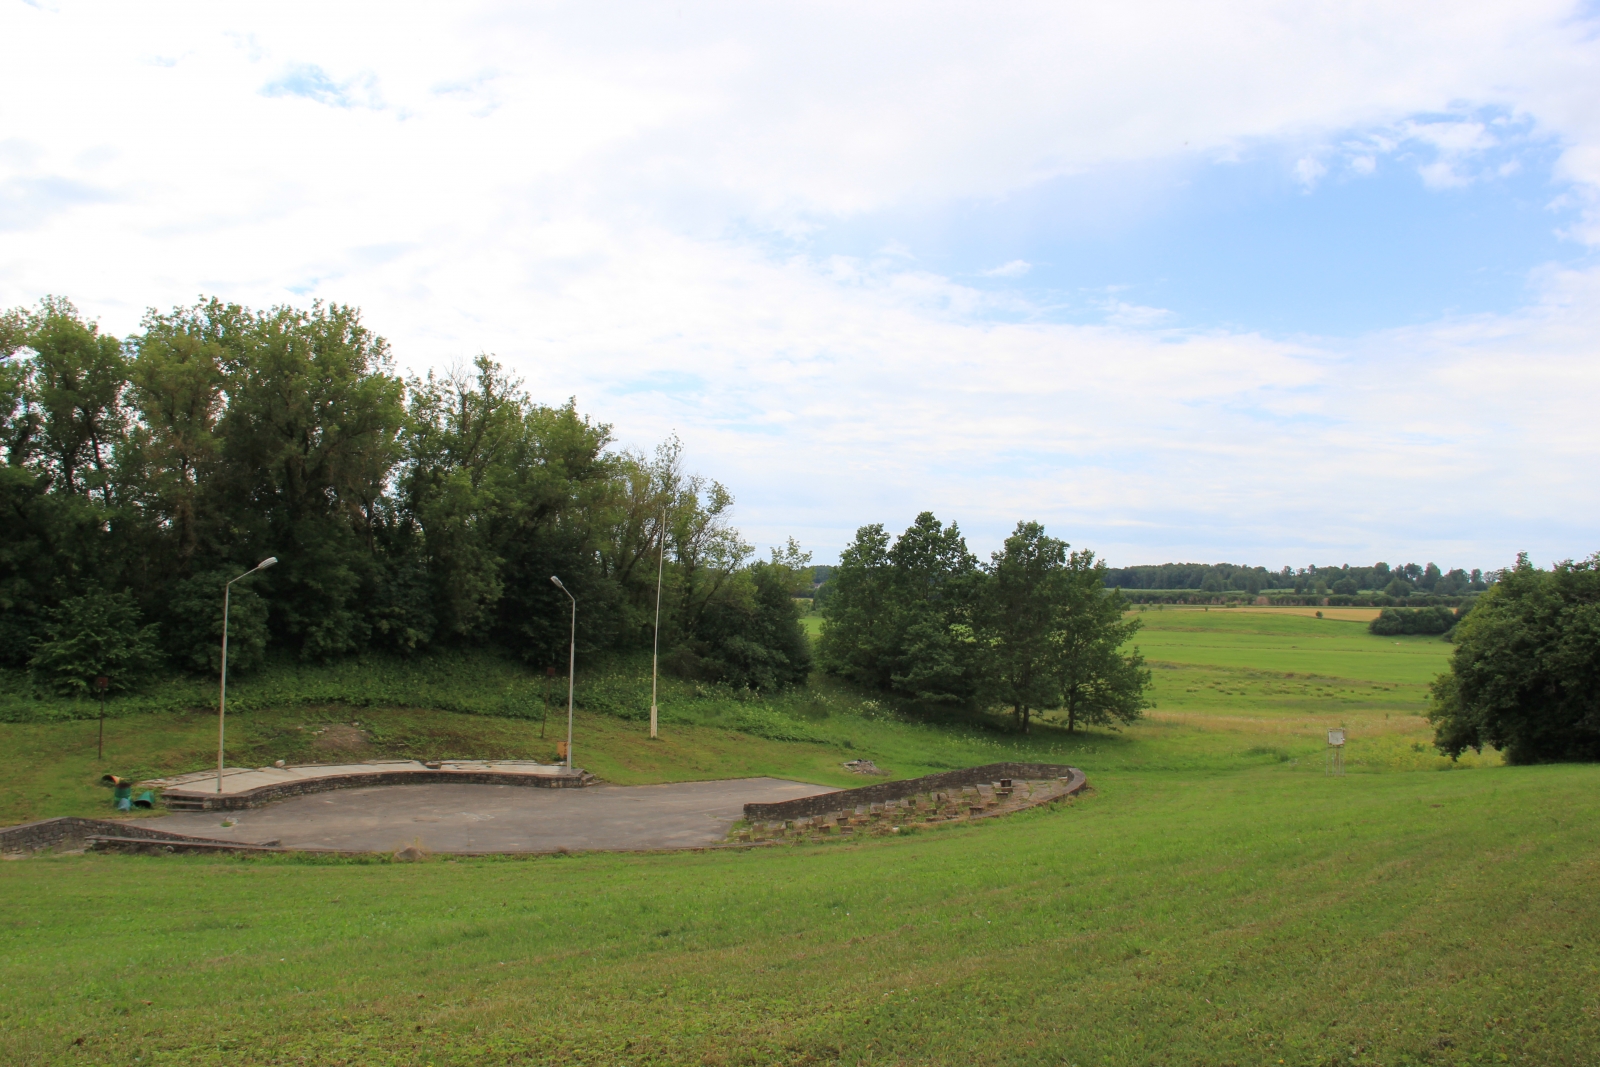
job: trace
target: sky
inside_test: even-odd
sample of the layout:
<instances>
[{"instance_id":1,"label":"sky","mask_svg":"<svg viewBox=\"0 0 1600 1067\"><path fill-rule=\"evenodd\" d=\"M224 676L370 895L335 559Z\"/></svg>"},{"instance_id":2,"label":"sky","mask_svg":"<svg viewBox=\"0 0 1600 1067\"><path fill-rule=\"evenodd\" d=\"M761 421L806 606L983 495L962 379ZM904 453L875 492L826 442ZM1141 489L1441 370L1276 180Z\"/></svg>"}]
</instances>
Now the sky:
<instances>
[{"instance_id":1,"label":"sky","mask_svg":"<svg viewBox=\"0 0 1600 1067\"><path fill-rule=\"evenodd\" d=\"M143 314L215 295L257 307L325 301L357 305L409 374L494 354L543 402L565 401L613 426L619 447L646 450L676 432L691 467L734 491L738 527L761 549L792 535L826 563L868 522L902 530L923 509L959 524L982 555L1025 518L1117 565L1193 560L1270 566L1413 561L1482 568L1589 556L1600 539L1600 7L1542 0L1385 3L670 3L97 3L0 1L0 308L62 294L118 337L136 330Z\"/></svg>"}]
</instances>

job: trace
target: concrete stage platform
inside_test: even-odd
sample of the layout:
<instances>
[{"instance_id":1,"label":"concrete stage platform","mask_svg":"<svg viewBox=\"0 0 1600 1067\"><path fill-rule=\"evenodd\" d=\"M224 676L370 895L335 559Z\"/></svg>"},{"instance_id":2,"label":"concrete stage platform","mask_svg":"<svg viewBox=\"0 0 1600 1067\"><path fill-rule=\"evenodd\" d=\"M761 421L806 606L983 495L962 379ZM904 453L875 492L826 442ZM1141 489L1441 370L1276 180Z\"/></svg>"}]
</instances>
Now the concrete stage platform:
<instances>
[{"instance_id":1,"label":"concrete stage platform","mask_svg":"<svg viewBox=\"0 0 1600 1067\"><path fill-rule=\"evenodd\" d=\"M588 786L597 780L581 768L571 769L557 765L518 760L452 760L425 762L410 760L376 760L342 765L323 764L256 768L225 768L220 776L214 771L203 771L140 782L136 788L160 788L164 804L173 811L242 810L290 797L367 785L468 783L563 788Z\"/></svg>"},{"instance_id":2,"label":"concrete stage platform","mask_svg":"<svg viewBox=\"0 0 1600 1067\"><path fill-rule=\"evenodd\" d=\"M551 789L505 784L459 784L375 785L293 797L243 811L187 811L137 822L142 827L202 838L243 843L278 842L282 847L358 851L395 851L413 844L442 853L662 849L706 846L723 840L748 803L772 803L832 792L833 788L770 778L623 787L607 785Z\"/></svg>"}]
</instances>

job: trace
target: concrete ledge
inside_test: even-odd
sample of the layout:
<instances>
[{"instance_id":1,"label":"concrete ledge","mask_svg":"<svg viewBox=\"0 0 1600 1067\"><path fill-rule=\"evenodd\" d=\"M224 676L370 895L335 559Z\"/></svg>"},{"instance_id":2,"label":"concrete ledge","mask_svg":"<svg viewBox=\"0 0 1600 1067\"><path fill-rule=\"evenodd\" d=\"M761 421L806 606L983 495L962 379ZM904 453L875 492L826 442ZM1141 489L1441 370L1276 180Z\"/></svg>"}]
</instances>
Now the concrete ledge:
<instances>
[{"instance_id":1,"label":"concrete ledge","mask_svg":"<svg viewBox=\"0 0 1600 1067\"><path fill-rule=\"evenodd\" d=\"M227 853L276 853L288 851L275 844L258 844L191 838L172 835L165 839L96 835L87 840L86 847L89 851L155 855L194 853L210 854Z\"/></svg>"},{"instance_id":2,"label":"concrete ledge","mask_svg":"<svg viewBox=\"0 0 1600 1067\"><path fill-rule=\"evenodd\" d=\"M287 847L276 844L255 844L194 839L168 841L93 835L86 841L88 851L127 854L156 855L191 854L268 854L343 857L383 857L390 854L385 850L380 851L305 847ZM592 854L668 855L681 853L772 848L775 842L759 841L755 842L722 842L649 848L544 849L519 851L477 850L425 853L427 860L445 861L462 858L504 857L509 858L576 857Z\"/></svg>"},{"instance_id":3,"label":"concrete ledge","mask_svg":"<svg viewBox=\"0 0 1600 1067\"><path fill-rule=\"evenodd\" d=\"M172 807L180 806L203 811L241 810L259 807L276 800L340 789L415 784L479 784L510 785L541 788L580 788L599 782L597 777L580 769L574 774L533 774L519 771L431 768L417 766L368 771L337 772L322 776L307 776L230 792L219 793L194 786L167 787L162 790L162 799ZM294 768L304 773L309 768Z\"/></svg>"},{"instance_id":4,"label":"concrete ledge","mask_svg":"<svg viewBox=\"0 0 1600 1067\"><path fill-rule=\"evenodd\" d=\"M1023 780L1070 779L1062 795L1071 796L1087 785L1083 771L1069 766L1031 763L1003 762L978 767L961 769L910 779L876 784L775 803L751 803L744 806L745 817L748 822L778 822L821 815L847 808L909 798L921 794L991 783L1003 779Z\"/></svg>"}]
</instances>

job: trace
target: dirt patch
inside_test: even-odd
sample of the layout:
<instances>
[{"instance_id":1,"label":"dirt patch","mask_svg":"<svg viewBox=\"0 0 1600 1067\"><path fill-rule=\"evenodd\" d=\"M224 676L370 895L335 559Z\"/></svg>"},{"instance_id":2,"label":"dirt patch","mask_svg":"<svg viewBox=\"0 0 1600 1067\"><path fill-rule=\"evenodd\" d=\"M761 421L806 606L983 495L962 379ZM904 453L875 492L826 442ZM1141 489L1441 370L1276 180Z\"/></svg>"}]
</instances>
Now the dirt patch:
<instances>
[{"instance_id":1,"label":"dirt patch","mask_svg":"<svg viewBox=\"0 0 1600 1067\"><path fill-rule=\"evenodd\" d=\"M368 734L356 725L345 723L330 723L315 729L315 739L312 745L313 750L320 755L345 757L366 755L372 747Z\"/></svg>"}]
</instances>

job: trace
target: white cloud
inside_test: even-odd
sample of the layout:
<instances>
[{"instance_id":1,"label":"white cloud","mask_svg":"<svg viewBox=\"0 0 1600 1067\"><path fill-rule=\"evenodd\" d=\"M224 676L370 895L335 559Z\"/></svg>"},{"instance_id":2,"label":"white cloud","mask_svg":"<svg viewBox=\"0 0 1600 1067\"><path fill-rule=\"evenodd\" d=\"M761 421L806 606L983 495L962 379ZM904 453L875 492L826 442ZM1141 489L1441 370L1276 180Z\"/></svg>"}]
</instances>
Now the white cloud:
<instances>
[{"instance_id":1,"label":"white cloud","mask_svg":"<svg viewBox=\"0 0 1600 1067\"><path fill-rule=\"evenodd\" d=\"M1293 168L1296 178L1302 186L1308 190L1314 187L1327 172L1327 166L1316 158L1308 156L1298 160Z\"/></svg>"},{"instance_id":2,"label":"white cloud","mask_svg":"<svg viewBox=\"0 0 1600 1067\"><path fill-rule=\"evenodd\" d=\"M1011 278L1024 276L1031 270L1032 266L1028 261L1016 259L982 272L985 276L994 277Z\"/></svg>"},{"instance_id":3,"label":"white cloud","mask_svg":"<svg viewBox=\"0 0 1600 1067\"><path fill-rule=\"evenodd\" d=\"M1357 175L1407 150L1436 186L1471 180L1516 136L1548 138L1573 201L1594 206L1600 183L1600 55L1572 3L1530 1L1323 7L1287 3L956 6L902 4L463 6L324 4L8 7L0 15L0 56L19 91L0 99L0 307L68 293L117 332L133 329L143 309L213 293L255 304L325 298L358 304L414 368L494 350L550 399L572 394L639 445L679 428L699 463L740 491L747 528L767 541L794 530L828 555L859 521L903 522L927 505L992 539L1016 517L1038 516L1128 562L1177 555L1260 559L1454 548L1484 566L1516 550L1578 553L1600 516L1586 473L1595 447L1592 342L1600 283L1587 273L1542 278L1544 301L1517 315L1453 320L1338 346L1238 332L1179 332L1162 310L1112 301L1099 326L1061 325L1021 297L965 286L892 246L865 257L793 255L821 220L1012 195L1051 177L1180 158L1227 158L1245 144L1299 145L1297 177L1311 186L1341 157ZM1019 278L1031 265L1016 259L984 273ZM1574 234L1600 243L1595 215Z\"/></svg>"}]
</instances>

